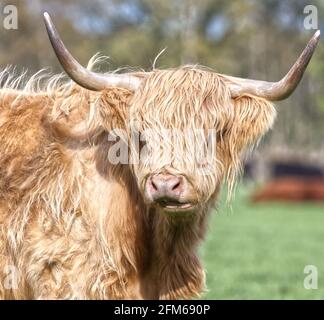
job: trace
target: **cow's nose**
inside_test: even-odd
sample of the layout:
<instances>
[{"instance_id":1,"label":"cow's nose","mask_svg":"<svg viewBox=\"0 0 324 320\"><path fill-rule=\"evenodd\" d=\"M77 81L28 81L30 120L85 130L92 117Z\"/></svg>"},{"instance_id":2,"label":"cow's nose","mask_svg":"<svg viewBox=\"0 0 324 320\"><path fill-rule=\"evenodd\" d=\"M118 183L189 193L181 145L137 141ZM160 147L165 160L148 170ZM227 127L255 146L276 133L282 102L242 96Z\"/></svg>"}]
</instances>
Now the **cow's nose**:
<instances>
[{"instance_id":1,"label":"cow's nose","mask_svg":"<svg viewBox=\"0 0 324 320\"><path fill-rule=\"evenodd\" d=\"M177 176L168 174L158 174L151 177L148 182L149 192L153 200L157 200L163 198L178 199L183 190L183 179L181 176Z\"/></svg>"}]
</instances>

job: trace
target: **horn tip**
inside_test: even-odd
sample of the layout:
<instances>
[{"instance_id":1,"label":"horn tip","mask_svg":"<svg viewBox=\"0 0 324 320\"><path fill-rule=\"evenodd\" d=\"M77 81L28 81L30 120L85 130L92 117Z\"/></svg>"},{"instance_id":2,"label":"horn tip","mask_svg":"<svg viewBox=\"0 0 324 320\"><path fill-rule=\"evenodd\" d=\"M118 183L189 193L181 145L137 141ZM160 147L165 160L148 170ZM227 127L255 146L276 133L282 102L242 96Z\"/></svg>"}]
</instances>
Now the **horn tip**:
<instances>
[{"instance_id":1,"label":"horn tip","mask_svg":"<svg viewBox=\"0 0 324 320\"><path fill-rule=\"evenodd\" d=\"M320 29L319 31L318 29L314 35L315 38L320 38L321 33Z\"/></svg>"},{"instance_id":2,"label":"horn tip","mask_svg":"<svg viewBox=\"0 0 324 320\"><path fill-rule=\"evenodd\" d=\"M50 20L51 19L49 13L45 11L43 14L44 19L46 20Z\"/></svg>"}]
</instances>

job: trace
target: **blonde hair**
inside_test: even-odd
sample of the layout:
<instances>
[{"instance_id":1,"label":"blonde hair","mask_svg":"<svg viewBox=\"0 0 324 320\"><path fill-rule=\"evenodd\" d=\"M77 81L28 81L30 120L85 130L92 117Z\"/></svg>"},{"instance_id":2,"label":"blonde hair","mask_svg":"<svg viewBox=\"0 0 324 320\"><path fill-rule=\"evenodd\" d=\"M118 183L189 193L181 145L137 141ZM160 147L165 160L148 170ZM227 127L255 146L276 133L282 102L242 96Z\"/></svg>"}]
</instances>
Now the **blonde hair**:
<instances>
[{"instance_id":1,"label":"blonde hair","mask_svg":"<svg viewBox=\"0 0 324 320\"><path fill-rule=\"evenodd\" d=\"M187 66L176 69L152 71L139 90L134 93L121 88L108 88L100 92L89 92L70 81L64 82L61 76L49 76L45 82L40 72L24 83L24 76L16 78L7 70L0 78L3 88L0 92L0 213L1 224L0 235L0 278L4 277L3 268L10 263L16 265L21 272L21 287L8 293L0 280L0 296L19 298L128 298L146 297L152 298L190 298L199 294L203 289L205 276L197 255L197 244L204 237L207 213L216 199L223 176L227 179L231 191L240 165L240 153L248 145L253 145L271 127L275 114L273 106L263 99L251 96L244 96L234 100L230 96L227 77L196 66ZM180 226L171 219L155 213L144 203L140 185L143 174L159 170L165 159L161 157L154 168L147 163L134 167L135 177L128 166L114 166L108 162L106 153L109 146L104 134L116 127L126 127L128 123L132 126L138 124L141 130L149 127L160 134L163 128L183 129L187 127L218 130L217 157L214 161L215 172L204 177L196 175L196 166L180 165L175 169L188 175L199 194L202 213ZM186 142L189 158L194 154L193 144L198 141L198 136L192 135ZM176 139L171 150L179 156L178 143ZM141 289L133 285L141 281ZM152 155L159 158L159 151Z\"/></svg>"}]
</instances>

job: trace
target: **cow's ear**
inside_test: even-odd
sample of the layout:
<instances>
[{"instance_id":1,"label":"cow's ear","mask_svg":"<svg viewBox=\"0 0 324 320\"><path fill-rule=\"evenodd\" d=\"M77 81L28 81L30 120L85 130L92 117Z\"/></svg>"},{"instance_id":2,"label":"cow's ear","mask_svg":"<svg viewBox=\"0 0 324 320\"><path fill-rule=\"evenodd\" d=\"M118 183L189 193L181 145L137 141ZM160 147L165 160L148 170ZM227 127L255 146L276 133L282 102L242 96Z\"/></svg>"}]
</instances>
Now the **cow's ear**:
<instances>
[{"instance_id":1,"label":"cow's ear","mask_svg":"<svg viewBox=\"0 0 324 320\"><path fill-rule=\"evenodd\" d=\"M108 89L103 91L101 95L99 103L100 107L98 111L100 116L100 120L104 129L108 131L116 129L125 129L128 122L129 116L129 109L130 101L134 93L126 89L118 88L114 88L112 89Z\"/></svg>"},{"instance_id":2,"label":"cow's ear","mask_svg":"<svg viewBox=\"0 0 324 320\"><path fill-rule=\"evenodd\" d=\"M102 132L111 130L116 128L123 129L128 117L129 101L132 95L130 91L124 89L112 88L99 92L94 92L77 87L61 96L53 97L53 106L49 109L44 118L44 123L49 130L59 139L87 140L98 137Z\"/></svg>"},{"instance_id":3,"label":"cow's ear","mask_svg":"<svg viewBox=\"0 0 324 320\"><path fill-rule=\"evenodd\" d=\"M233 118L230 124L231 137L231 145L239 152L246 146L252 145L259 141L259 140L273 125L276 115L276 111L272 103L264 99L251 96L244 96L240 98L233 100L233 107L234 109Z\"/></svg>"},{"instance_id":4,"label":"cow's ear","mask_svg":"<svg viewBox=\"0 0 324 320\"><path fill-rule=\"evenodd\" d=\"M224 158L224 164L227 171L227 177L232 177L236 174L237 170L240 166L240 156L243 150L250 146L255 145L261 138L272 126L276 115L276 111L271 103L264 99L251 96L244 96L231 101L233 104L233 111L222 135L222 149L225 155Z\"/></svg>"}]
</instances>

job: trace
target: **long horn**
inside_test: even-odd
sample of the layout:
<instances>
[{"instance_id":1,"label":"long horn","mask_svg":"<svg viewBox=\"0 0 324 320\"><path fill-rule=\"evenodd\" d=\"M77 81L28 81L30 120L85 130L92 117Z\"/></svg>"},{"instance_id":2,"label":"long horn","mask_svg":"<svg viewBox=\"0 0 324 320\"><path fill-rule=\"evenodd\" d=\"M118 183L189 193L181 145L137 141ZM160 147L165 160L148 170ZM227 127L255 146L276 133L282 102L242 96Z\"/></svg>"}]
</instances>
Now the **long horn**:
<instances>
[{"instance_id":1,"label":"long horn","mask_svg":"<svg viewBox=\"0 0 324 320\"><path fill-rule=\"evenodd\" d=\"M231 93L233 98L247 94L249 94L264 98L271 101L276 101L283 100L290 96L294 91L302 78L303 75L319 41L320 37L320 30L318 30L311 39L300 56L285 77L278 82L271 82L237 78L238 77L225 76L233 82L230 86Z\"/></svg>"},{"instance_id":2,"label":"long horn","mask_svg":"<svg viewBox=\"0 0 324 320\"><path fill-rule=\"evenodd\" d=\"M109 87L121 87L132 90L135 90L140 86L141 80L135 76L116 74L105 75L96 73L89 70L80 65L73 57L66 48L63 43L48 13L44 12L44 21L51 44L60 63L65 71L76 83L85 88L90 90L99 91Z\"/></svg>"}]
</instances>

